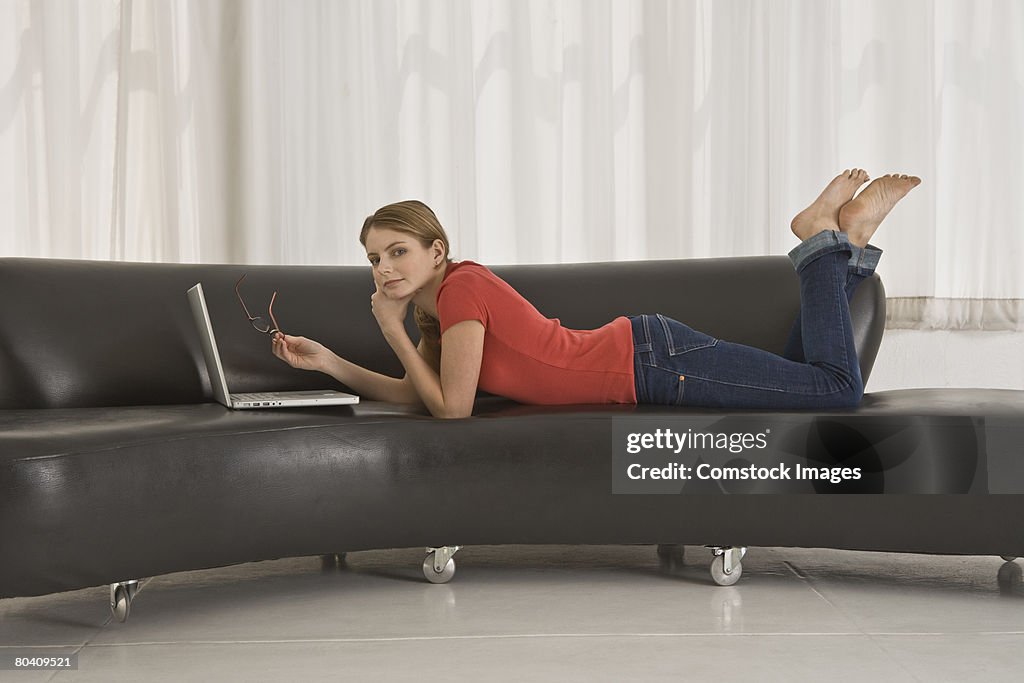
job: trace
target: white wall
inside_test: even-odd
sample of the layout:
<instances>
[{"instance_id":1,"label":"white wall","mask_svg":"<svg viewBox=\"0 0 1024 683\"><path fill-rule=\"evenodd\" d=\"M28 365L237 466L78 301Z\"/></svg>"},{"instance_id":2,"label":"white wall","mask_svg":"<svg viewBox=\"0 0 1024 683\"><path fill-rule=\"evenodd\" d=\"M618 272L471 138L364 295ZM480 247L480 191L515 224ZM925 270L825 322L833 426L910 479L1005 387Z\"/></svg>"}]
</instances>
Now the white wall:
<instances>
[{"instance_id":1,"label":"white wall","mask_svg":"<svg viewBox=\"0 0 1024 683\"><path fill-rule=\"evenodd\" d=\"M1012 332L950 331L925 331L901 329L885 330L879 353L866 388L867 393L893 389L923 387L960 387L1024 389L1024 333Z\"/></svg>"}]
</instances>

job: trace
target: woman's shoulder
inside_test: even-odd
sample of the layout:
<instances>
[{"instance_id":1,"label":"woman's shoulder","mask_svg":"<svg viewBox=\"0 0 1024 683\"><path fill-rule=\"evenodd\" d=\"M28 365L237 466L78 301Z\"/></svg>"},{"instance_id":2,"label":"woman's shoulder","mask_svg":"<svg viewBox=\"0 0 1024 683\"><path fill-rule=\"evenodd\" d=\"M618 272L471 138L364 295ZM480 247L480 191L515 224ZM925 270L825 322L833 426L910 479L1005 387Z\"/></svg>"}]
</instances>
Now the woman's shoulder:
<instances>
[{"instance_id":1,"label":"woman's shoulder","mask_svg":"<svg viewBox=\"0 0 1024 683\"><path fill-rule=\"evenodd\" d=\"M466 259L458 261L449 262L449 272L454 274L460 272L490 272L489 268L477 262Z\"/></svg>"},{"instance_id":2,"label":"woman's shoulder","mask_svg":"<svg viewBox=\"0 0 1024 683\"><path fill-rule=\"evenodd\" d=\"M474 261L465 260L450 263L438 290L438 300L454 297L460 299L467 298L495 302L519 295L506 282L496 275L487 267Z\"/></svg>"},{"instance_id":3,"label":"woman's shoulder","mask_svg":"<svg viewBox=\"0 0 1024 683\"><path fill-rule=\"evenodd\" d=\"M450 282L465 282L482 278L487 279L492 279L496 277L487 267L474 261L467 260L448 263L448 268L443 278L441 285L443 287Z\"/></svg>"}]
</instances>

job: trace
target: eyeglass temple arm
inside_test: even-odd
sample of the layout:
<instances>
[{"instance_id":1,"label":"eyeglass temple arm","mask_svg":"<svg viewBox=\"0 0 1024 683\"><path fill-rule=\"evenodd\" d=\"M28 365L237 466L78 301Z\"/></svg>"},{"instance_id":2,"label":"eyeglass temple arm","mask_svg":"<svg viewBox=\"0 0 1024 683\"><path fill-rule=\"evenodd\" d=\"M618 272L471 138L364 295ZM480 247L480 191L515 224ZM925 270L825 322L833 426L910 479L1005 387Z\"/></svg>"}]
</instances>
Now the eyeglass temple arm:
<instances>
[{"instance_id":1,"label":"eyeglass temple arm","mask_svg":"<svg viewBox=\"0 0 1024 683\"><path fill-rule=\"evenodd\" d=\"M244 274L238 281L235 286L236 295L246 315L250 321L255 319L248 310L240 293L239 288L241 283L245 278L247 274Z\"/></svg>"},{"instance_id":2,"label":"eyeglass temple arm","mask_svg":"<svg viewBox=\"0 0 1024 683\"><path fill-rule=\"evenodd\" d=\"M283 333L280 326L275 317L273 313L273 305L277 295L277 291L275 291L272 296L272 298L268 310L269 315L276 331Z\"/></svg>"}]
</instances>

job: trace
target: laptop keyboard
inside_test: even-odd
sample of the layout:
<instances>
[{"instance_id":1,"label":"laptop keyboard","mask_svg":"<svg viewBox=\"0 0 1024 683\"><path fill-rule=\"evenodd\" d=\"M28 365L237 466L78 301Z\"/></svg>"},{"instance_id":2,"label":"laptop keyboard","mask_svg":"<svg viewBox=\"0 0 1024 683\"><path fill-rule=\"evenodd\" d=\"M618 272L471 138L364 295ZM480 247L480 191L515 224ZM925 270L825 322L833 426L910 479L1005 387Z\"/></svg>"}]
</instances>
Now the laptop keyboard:
<instances>
[{"instance_id":1,"label":"laptop keyboard","mask_svg":"<svg viewBox=\"0 0 1024 683\"><path fill-rule=\"evenodd\" d=\"M261 393L257 392L255 393L242 393L232 394L233 399L241 401L262 401L275 400L280 398L280 395L276 393Z\"/></svg>"}]
</instances>

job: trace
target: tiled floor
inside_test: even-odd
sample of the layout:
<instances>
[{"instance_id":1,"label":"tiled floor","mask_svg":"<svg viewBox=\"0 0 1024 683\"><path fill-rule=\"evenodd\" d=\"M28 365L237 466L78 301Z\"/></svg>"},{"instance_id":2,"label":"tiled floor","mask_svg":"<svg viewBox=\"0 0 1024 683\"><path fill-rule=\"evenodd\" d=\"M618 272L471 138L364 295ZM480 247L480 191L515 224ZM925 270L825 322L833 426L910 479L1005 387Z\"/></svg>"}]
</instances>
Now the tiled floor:
<instances>
[{"instance_id":1,"label":"tiled floor","mask_svg":"<svg viewBox=\"0 0 1024 683\"><path fill-rule=\"evenodd\" d=\"M351 553L342 567L325 566L320 557L291 558L145 579L125 623L111 619L106 586L41 597L0 600L0 655L78 652L78 671L0 671L3 681L126 681L465 680L642 681L646 680L807 681L1016 681L1024 678L1024 559L1009 564L996 557L953 557L780 548L752 548L743 562L743 576L734 587L716 586L709 578L710 553L702 547L686 547L686 564L670 566L660 562L653 546L476 546L458 552L456 577L448 584L432 585L422 577L420 548Z\"/></svg>"}]
</instances>

